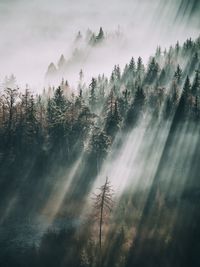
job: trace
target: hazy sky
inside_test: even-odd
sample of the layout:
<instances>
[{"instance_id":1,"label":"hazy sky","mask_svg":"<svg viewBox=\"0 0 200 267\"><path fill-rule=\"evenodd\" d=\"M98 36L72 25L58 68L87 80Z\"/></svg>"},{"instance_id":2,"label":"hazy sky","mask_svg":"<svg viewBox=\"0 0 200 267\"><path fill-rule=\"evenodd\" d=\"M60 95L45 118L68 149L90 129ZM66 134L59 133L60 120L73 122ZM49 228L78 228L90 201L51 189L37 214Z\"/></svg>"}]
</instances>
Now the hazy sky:
<instances>
[{"instance_id":1,"label":"hazy sky","mask_svg":"<svg viewBox=\"0 0 200 267\"><path fill-rule=\"evenodd\" d=\"M171 43L175 43L178 39L182 41L188 37L197 37L199 32L194 23L190 26L181 19L176 17L181 0L150 0L103 0L99 1L95 0L59 0L55 1L47 0L0 0L0 81L7 74L14 73L17 77L19 84L23 84L28 83L35 86L42 83L45 72L48 66L51 61L57 62L61 53L64 53L66 57L70 57L71 47L74 37L78 30L84 31L88 28L97 31L101 25L108 32L117 29L119 24L126 37L126 43L124 47L120 47L120 53L112 54L113 46L110 46L111 53L109 58L104 59L105 69L103 64L96 66L95 71L100 73L104 72L115 63L125 63L130 59L130 55L137 56L141 55L145 58L152 53L158 44L166 47Z\"/></svg>"}]
</instances>

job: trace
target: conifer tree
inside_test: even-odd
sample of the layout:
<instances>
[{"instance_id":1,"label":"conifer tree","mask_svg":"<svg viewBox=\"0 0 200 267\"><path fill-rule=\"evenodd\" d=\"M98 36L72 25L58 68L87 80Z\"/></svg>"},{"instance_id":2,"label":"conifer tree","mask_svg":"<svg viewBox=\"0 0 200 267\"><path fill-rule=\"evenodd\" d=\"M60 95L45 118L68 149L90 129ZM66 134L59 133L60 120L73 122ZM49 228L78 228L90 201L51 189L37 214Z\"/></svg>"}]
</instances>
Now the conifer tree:
<instances>
[{"instance_id":1,"label":"conifer tree","mask_svg":"<svg viewBox=\"0 0 200 267\"><path fill-rule=\"evenodd\" d=\"M150 84L154 82L157 77L158 77L159 67L158 63L156 62L154 57L153 57L150 62L148 66L148 68L145 81Z\"/></svg>"},{"instance_id":2,"label":"conifer tree","mask_svg":"<svg viewBox=\"0 0 200 267\"><path fill-rule=\"evenodd\" d=\"M182 76L183 72L182 74L182 68L181 70L179 63L175 72L174 76L178 84L182 83L181 82Z\"/></svg>"},{"instance_id":3,"label":"conifer tree","mask_svg":"<svg viewBox=\"0 0 200 267\"><path fill-rule=\"evenodd\" d=\"M95 78L92 78L92 80L90 86L90 90L89 103L92 110L93 112L95 109L97 104L97 100L96 91L97 82Z\"/></svg>"},{"instance_id":4,"label":"conifer tree","mask_svg":"<svg viewBox=\"0 0 200 267\"><path fill-rule=\"evenodd\" d=\"M16 109L16 104L18 96L18 88L8 88L8 87L4 89L4 95L5 112L7 109L7 117L8 115L6 126L6 143L8 147L12 145L12 141L15 128L14 127L14 122Z\"/></svg>"},{"instance_id":5,"label":"conifer tree","mask_svg":"<svg viewBox=\"0 0 200 267\"><path fill-rule=\"evenodd\" d=\"M97 194L95 194L95 201L94 205L95 213L95 217L98 219L99 223L99 245L101 251L102 245L102 229L104 221L106 214L107 213L112 211L113 203L113 190L110 182L108 179L108 177L106 177L106 179L105 184L100 187L99 190L100 192Z\"/></svg>"},{"instance_id":6,"label":"conifer tree","mask_svg":"<svg viewBox=\"0 0 200 267\"><path fill-rule=\"evenodd\" d=\"M130 62L129 65L129 70L132 76L136 75L135 74L136 69L135 62L134 58L132 57Z\"/></svg>"},{"instance_id":7,"label":"conifer tree","mask_svg":"<svg viewBox=\"0 0 200 267\"><path fill-rule=\"evenodd\" d=\"M180 99L177 111L177 115L179 119L180 119L186 116L188 112L189 108L188 101L188 99L191 87L190 80L188 76L187 76L183 87L182 94L180 98Z\"/></svg>"},{"instance_id":8,"label":"conifer tree","mask_svg":"<svg viewBox=\"0 0 200 267\"><path fill-rule=\"evenodd\" d=\"M104 38L104 33L102 27L100 27L98 35L96 37L97 42L99 42L103 40Z\"/></svg>"},{"instance_id":9,"label":"conifer tree","mask_svg":"<svg viewBox=\"0 0 200 267\"><path fill-rule=\"evenodd\" d=\"M118 104L117 101L114 101L114 107L108 111L106 119L105 128L106 133L112 137L113 138L120 128L121 117L120 116L118 108Z\"/></svg>"},{"instance_id":10,"label":"conifer tree","mask_svg":"<svg viewBox=\"0 0 200 267\"><path fill-rule=\"evenodd\" d=\"M58 67L59 69L63 69L65 67L66 61L64 55L62 54L58 62Z\"/></svg>"},{"instance_id":11,"label":"conifer tree","mask_svg":"<svg viewBox=\"0 0 200 267\"><path fill-rule=\"evenodd\" d=\"M193 95L195 96L200 94L200 75L198 69L195 74L194 80L192 86L191 90Z\"/></svg>"},{"instance_id":12,"label":"conifer tree","mask_svg":"<svg viewBox=\"0 0 200 267\"><path fill-rule=\"evenodd\" d=\"M126 126L130 127L135 126L135 125L140 117L141 113L142 115L144 105L145 103L145 96L144 92L142 88L138 87L133 100L129 109L127 113L126 122Z\"/></svg>"},{"instance_id":13,"label":"conifer tree","mask_svg":"<svg viewBox=\"0 0 200 267\"><path fill-rule=\"evenodd\" d=\"M110 137L104 132L106 131L101 131L100 129L96 128L93 133L89 144L89 150L94 157L95 161L95 165L97 173L99 172L100 168L100 166L105 155L107 155L111 142Z\"/></svg>"}]
</instances>

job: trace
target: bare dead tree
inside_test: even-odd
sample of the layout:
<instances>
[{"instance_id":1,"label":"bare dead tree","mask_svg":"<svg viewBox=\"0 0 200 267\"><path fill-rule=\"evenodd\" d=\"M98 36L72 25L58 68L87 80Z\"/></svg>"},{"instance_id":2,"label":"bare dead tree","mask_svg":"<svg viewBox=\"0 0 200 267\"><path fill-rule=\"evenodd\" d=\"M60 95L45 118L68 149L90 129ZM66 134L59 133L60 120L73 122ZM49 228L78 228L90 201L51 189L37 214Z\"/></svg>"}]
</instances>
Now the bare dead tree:
<instances>
[{"instance_id":1,"label":"bare dead tree","mask_svg":"<svg viewBox=\"0 0 200 267\"><path fill-rule=\"evenodd\" d=\"M106 214L110 213L112 211L113 203L114 203L112 198L113 198L114 191L113 190L110 182L108 179L108 177L106 177L106 180L104 185L97 189L100 191L98 194L94 194L95 196L95 201L94 205L95 213L96 211L95 217L99 222L99 243L100 249L101 251L102 243L102 228Z\"/></svg>"}]
</instances>

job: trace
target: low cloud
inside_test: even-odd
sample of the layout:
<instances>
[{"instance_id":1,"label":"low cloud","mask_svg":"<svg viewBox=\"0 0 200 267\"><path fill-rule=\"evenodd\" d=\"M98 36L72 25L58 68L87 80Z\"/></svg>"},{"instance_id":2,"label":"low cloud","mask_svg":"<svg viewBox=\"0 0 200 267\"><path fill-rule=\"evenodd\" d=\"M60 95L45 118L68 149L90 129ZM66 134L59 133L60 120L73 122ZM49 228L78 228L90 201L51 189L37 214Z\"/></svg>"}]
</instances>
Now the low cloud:
<instances>
[{"instance_id":1,"label":"low cloud","mask_svg":"<svg viewBox=\"0 0 200 267\"><path fill-rule=\"evenodd\" d=\"M96 67L89 68L85 66L86 71L90 71L87 77L100 73L107 73L112 68L113 64L124 64L129 60L132 55L136 57L140 55L145 59L154 51L157 45L161 45L167 47L178 40L182 41L189 37L197 37L198 33L197 22L194 17L191 24L184 20L184 13L178 13L182 0L172 1L157 0L147 1L132 0L120 1L121 0L99 1L90 0L84 1L77 0L71 1L67 0L51 1L44 0L42 1L37 0L31 1L20 0L16 1L0 1L0 2L0 81L7 74L14 73L17 77L18 83L23 86L28 83L35 88L39 88L43 86L45 72L48 66L51 61L57 62L62 52L67 59L71 56L72 50L72 44L78 30L85 31L90 28L96 33L101 25L107 33L113 31L120 25L126 38L126 43L122 46L115 43L111 44L103 50L99 58L103 58L103 64L96 62ZM74 78L70 80L74 84ZM69 81L71 77L67 77Z\"/></svg>"}]
</instances>

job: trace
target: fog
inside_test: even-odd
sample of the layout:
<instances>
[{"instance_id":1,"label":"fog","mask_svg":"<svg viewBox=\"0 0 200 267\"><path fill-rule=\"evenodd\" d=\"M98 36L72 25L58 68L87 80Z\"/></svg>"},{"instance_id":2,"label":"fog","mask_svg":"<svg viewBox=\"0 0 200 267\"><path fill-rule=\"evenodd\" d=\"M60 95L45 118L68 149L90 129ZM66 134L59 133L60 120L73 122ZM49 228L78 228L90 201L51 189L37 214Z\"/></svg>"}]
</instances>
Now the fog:
<instances>
[{"instance_id":1,"label":"fog","mask_svg":"<svg viewBox=\"0 0 200 267\"><path fill-rule=\"evenodd\" d=\"M145 0L141 1L137 0L132 1L128 0L124 1L94 1L90 0L84 1L71 1L67 0L51 1L43 0L27 1L23 0L11 1L0 0L0 81L2 82L5 76L13 73L17 78L18 85L24 87L27 82L33 90L40 91L43 86L45 73L49 64L53 61L56 64L61 54L64 54L66 60L70 58L74 47L73 43L76 35L79 30L84 33L88 28L97 33L101 25L106 33L115 32L119 26L123 34L123 39L119 42L111 42L99 50L92 53L86 63L81 66L83 69L87 81L94 75L101 73L109 74L114 64L119 64L123 67L125 63L129 62L131 56L138 57L140 54L146 62L150 54L152 54L159 44L164 48L174 43L178 40L181 42L189 37L197 37L199 33L198 28L199 25L198 16L194 16L190 20L191 4L196 1L169 0L171 1L157 0L149 1ZM75 87L77 85L78 75L78 67L64 77ZM189 4L186 9L182 12L185 3Z\"/></svg>"},{"instance_id":2,"label":"fog","mask_svg":"<svg viewBox=\"0 0 200 267\"><path fill-rule=\"evenodd\" d=\"M52 1L0 1L0 205L0 262L5 266L62 266L117 266L126 267L139 266L143 267L166 266L200 266L190 264L190 255L199 261L200 187L199 181L200 137L200 68L199 3L195 0L153 0L113 1L60 1L56 3ZM13 76L4 82L4 76L12 73L17 77L17 85ZM82 38L76 38L80 30ZM32 91L44 93L32 95ZM76 89L79 94L72 94ZM20 90L15 89L16 84Z\"/></svg>"}]
</instances>

